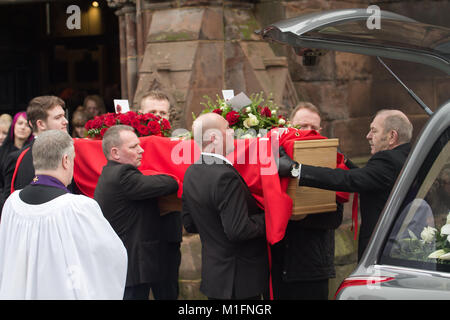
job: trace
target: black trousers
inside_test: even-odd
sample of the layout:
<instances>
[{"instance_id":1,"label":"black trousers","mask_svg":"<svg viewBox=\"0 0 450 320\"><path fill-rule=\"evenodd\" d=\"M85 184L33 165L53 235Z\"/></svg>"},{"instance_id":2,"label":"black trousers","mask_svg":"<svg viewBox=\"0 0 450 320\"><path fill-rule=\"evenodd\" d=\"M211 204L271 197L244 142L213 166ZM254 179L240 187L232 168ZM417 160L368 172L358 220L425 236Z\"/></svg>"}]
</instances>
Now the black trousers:
<instances>
[{"instance_id":1,"label":"black trousers","mask_svg":"<svg viewBox=\"0 0 450 320\"><path fill-rule=\"evenodd\" d=\"M166 243L164 247L164 253L160 255L164 271L161 275L161 281L156 283L146 283L133 286L126 286L124 294L124 300L149 300L150 290L151 290L156 301L157 300L178 300L179 290L178 277L181 260L180 243Z\"/></svg>"},{"instance_id":2,"label":"black trousers","mask_svg":"<svg viewBox=\"0 0 450 320\"><path fill-rule=\"evenodd\" d=\"M280 278L273 277L273 292L275 300L328 300L328 279L326 279L311 281L283 282Z\"/></svg>"}]
</instances>

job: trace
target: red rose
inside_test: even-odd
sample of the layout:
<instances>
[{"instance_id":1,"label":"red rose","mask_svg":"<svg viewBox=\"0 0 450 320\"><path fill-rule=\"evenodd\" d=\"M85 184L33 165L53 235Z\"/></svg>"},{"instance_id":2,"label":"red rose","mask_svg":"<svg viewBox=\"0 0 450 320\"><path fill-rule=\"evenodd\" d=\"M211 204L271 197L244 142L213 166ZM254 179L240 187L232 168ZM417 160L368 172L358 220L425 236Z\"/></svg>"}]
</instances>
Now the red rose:
<instances>
[{"instance_id":1,"label":"red rose","mask_svg":"<svg viewBox=\"0 0 450 320\"><path fill-rule=\"evenodd\" d=\"M116 120L114 115L112 114L107 114L105 118L104 122L106 126L110 127L116 124Z\"/></svg>"},{"instance_id":2,"label":"red rose","mask_svg":"<svg viewBox=\"0 0 450 320\"><path fill-rule=\"evenodd\" d=\"M92 126L93 128L97 128L97 129L102 127L103 126L103 122L101 118L99 117L95 117L92 121Z\"/></svg>"},{"instance_id":3,"label":"red rose","mask_svg":"<svg viewBox=\"0 0 450 320\"><path fill-rule=\"evenodd\" d=\"M117 117L121 124L128 125L130 124L130 119L127 114L119 114L118 117Z\"/></svg>"},{"instance_id":4,"label":"red rose","mask_svg":"<svg viewBox=\"0 0 450 320\"><path fill-rule=\"evenodd\" d=\"M129 117L130 121L136 118L137 117L137 113L133 112L134 111L130 111L125 114Z\"/></svg>"},{"instance_id":5,"label":"red rose","mask_svg":"<svg viewBox=\"0 0 450 320\"><path fill-rule=\"evenodd\" d=\"M226 116L226 120L228 121L230 126L236 124L238 121L240 117L239 113L235 111L230 111Z\"/></svg>"},{"instance_id":6,"label":"red rose","mask_svg":"<svg viewBox=\"0 0 450 320\"><path fill-rule=\"evenodd\" d=\"M271 117L271 111L268 107L264 107L260 112L262 116Z\"/></svg>"},{"instance_id":7,"label":"red rose","mask_svg":"<svg viewBox=\"0 0 450 320\"><path fill-rule=\"evenodd\" d=\"M146 121L151 120L157 120L157 118L154 114L150 113L147 113L142 116L144 116L144 120Z\"/></svg>"},{"instance_id":8,"label":"red rose","mask_svg":"<svg viewBox=\"0 0 450 320\"><path fill-rule=\"evenodd\" d=\"M159 134L161 132L161 128L160 124L156 121L149 121L148 125L147 125L151 133L155 135Z\"/></svg>"},{"instance_id":9,"label":"red rose","mask_svg":"<svg viewBox=\"0 0 450 320\"><path fill-rule=\"evenodd\" d=\"M211 112L218 114L218 115L222 115L222 110L219 108L216 109Z\"/></svg>"},{"instance_id":10,"label":"red rose","mask_svg":"<svg viewBox=\"0 0 450 320\"><path fill-rule=\"evenodd\" d=\"M143 125L139 125L137 128L138 133L142 136L146 136L150 134L150 128L146 127L148 126Z\"/></svg>"},{"instance_id":11,"label":"red rose","mask_svg":"<svg viewBox=\"0 0 450 320\"><path fill-rule=\"evenodd\" d=\"M103 137L106 132L108 129L109 128L102 128L100 132L100 135Z\"/></svg>"},{"instance_id":12,"label":"red rose","mask_svg":"<svg viewBox=\"0 0 450 320\"><path fill-rule=\"evenodd\" d=\"M92 120L88 120L85 124L85 128L86 130L90 130L92 127Z\"/></svg>"},{"instance_id":13,"label":"red rose","mask_svg":"<svg viewBox=\"0 0 450 320\"><path fill-rule=\"evenodd\" d=\"M130 125L134 128L136 129L141 125L139 120L135 118L133 120L132 118Z\"/></svg>"},{"instance_id":14,"label":"red rose","mask_svg":"<svg viewBox=\"0 0 450 320\"><path fill-rule=\"evenodd\" d=\"M170 122L166 119L162 119L162 127L164 131L170 130L171 128Z\"/></svg>"}]
</instances>

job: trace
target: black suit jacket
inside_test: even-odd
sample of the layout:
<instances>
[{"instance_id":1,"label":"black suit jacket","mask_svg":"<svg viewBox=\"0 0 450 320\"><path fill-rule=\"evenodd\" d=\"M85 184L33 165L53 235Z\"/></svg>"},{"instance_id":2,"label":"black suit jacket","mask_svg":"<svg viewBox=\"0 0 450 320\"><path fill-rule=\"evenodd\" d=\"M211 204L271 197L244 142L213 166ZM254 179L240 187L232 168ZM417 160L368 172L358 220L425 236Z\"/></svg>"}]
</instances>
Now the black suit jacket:
<instances>
[{"instance_id":1,"label":"black suit jacket","mask_svg":"<svg viewBox=\"0 0 450 320\"><path fill-rule=\"evenodd\" d=\"M268 267L267 246L265 236L264 214L258 206L247 185L240 175L231 165L223 163L221 159L215 157L202 155L200 161L190 166L185 173L183 185L182 208L183 223L188 232L199 232L202 244L202 281L200 289L207 297L219 299L245 298L264 293L268 284Z\"/></svg>"},{"instance_id":2,"label":"black suit jacket","mask_svg":"<svg viewBox=\"0 0 450 320\"><path fill-rule=\"evenodd\" d=\"M25 155L22 160L17 172L16 178L14 184L14 189L17 190L22 189L31 182L35 175L32 154L32 147L35 141L34 139L31 143L25 146L21 149L13 152L7 157L5 165L5 191L9 197L9 193L10 195L11 182L16 165L16 163L20 155L26 148L30 148Z\"/></svg>"},{"instance_id":3,"label":"black suit jacket","mask_svg":"<svg viewBox=\"0 0 450 320\"><path fill-rule=\"evenodd\" d=\"M399 146L391 150L386 150L378 152L371 157L365 167L348 170L324 168L305 165L302 164L299 185L307 186L338 191L353 192L359 193L360 197L361 224L358 247L358 259L360 259L368 243L372 233L378 221L379 216L382 211L397 178L409 153L411 146L407 143Z\"/></svg>"},{"instance_id":4,"label":"black suit jacket","mask_svg":"<svg viewBox=\"0 0 450 320\"><path fill-rule=\"evenodd\" d=\"M30 144L26 145L21 149L13 152L8 155L3 166L4 183L2 205L1 203L2 208L4 203L10 194L11 184L17 161L20 155L26 148L31 147L27 152L23 158L19 168L17 172L16 177L14 184L14 189L17 190L22 189L30 183L35 176L35 172L33 163L32 152L32 147L35 140L34 140L30 142Z\"/></svg>"},{"instance_id":5,"label":"black suit jacket","mask_svg":"<svg viewBox=\"0 0 450 320\"><path fill-rule=\"evenodd\" d=\"M160 253L161 230L162 222L157 202L158 197L174 193L178 190L178 185L174 179L166 175L145 176L138 169L131 165L108 161L103 168L94 193L94 198L99 204L105 217L122 240L127 250L128 256L128 266L126 286L132 286L140 284L161 281Z\"/></svg>"}]
</instances>

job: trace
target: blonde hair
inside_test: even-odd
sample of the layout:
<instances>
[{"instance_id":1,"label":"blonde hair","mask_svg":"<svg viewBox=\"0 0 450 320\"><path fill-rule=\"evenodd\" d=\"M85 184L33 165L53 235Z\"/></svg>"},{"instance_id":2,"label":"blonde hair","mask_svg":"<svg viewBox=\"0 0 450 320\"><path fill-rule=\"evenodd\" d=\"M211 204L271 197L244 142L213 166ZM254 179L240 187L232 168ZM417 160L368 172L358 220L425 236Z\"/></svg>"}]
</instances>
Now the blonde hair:
<instances>
[{"instance_id":1,"label":"blonde hair","mask_svg":"<svg viewBox=\"0 0 450 320\"><path fill-rule=\"evenodd\" d=\"M0 115L0 127L6 128L7 131L10 127L12 122L12 116L6 113Z\"/></svg>"}]
</instances>

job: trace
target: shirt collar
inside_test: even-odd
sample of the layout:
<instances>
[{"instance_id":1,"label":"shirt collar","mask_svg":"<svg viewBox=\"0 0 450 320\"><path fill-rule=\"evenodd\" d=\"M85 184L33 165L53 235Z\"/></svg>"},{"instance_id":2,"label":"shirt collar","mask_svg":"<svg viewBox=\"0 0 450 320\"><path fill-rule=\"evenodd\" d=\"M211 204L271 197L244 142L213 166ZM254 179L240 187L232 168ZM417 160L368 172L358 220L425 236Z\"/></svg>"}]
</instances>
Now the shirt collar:
<instances>
[{"instance_id":1,"label":"shirt collar","mask_svg":"<svg viewBox=\"0 0 450 320\"><path fill-rule=\"evenodd\" d=\"M228 159L223 156L219 154L211 153L202 152L201 155L204 156L208 156L215 157L224 161L228 164L232 165L232 164Z\"/></svg>"}]
</instances>

